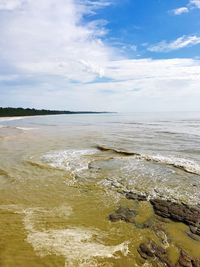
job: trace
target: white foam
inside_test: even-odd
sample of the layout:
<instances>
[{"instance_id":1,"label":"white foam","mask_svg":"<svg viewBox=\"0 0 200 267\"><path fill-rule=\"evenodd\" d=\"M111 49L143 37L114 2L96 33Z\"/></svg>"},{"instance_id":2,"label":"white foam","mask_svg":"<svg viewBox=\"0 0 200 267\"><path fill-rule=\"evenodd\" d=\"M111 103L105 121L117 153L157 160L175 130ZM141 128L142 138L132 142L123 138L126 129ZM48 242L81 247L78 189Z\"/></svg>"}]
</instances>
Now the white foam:
<instances>
[{"instance_id":1,"label":"white foam","mask_svg":"<svg viewBox=\"0 0 200 267\"><path fill-rule=\"evenodd\" d=\"M153 155L151 156L144 156L145 159L155 161L157 162L166 164L171 165L178 168L185 170L187 172L195 174L200 175L200 166L197 162L187 159L176 157L173 156L167 157L160 155Z\"/></svg>"},{"instance_id":2,"label":"white foam","mask_svg":"<svg viewBox=\"0 0 200 267\"><path fill-rule=\"evenodd\" d=\"M115 153L120 154L122 157L124 153L125 155L126 156L133 157L137 159L145 160L150 161L167 164L167 165L171 165L175 167L183 170L187 172L195 174L200 175L200 165L199 163L192 160L178 157L174 156L170 156L156 155L141 154L136 152L129 152L119 149L112 148L101 146L97 146L100 147L100 151L103 148L104 151L111 151Z\"/></svg>"},{"instance_id":3,"label":"white foam","mask_svg":"<svg viewBox=\"0 0 200 267\"><path fill-rule=\"evenodd\" d=\"M55 215L63 217L69 217L72 212L71 208L67 206L63 206L50 210L42 208L28 208L24 209L22 206L12 205L2 205L0 209L11 211L18 214L22 214L24 216L23 223L24 221L24 226L27 232L27 242L31 244L36 252L41 257L51 255L62 256L65 260L65 267L93 267L100 266L98 263L98 258L104 259L109 258L117 258L121 255L127 256L129 252L128 246L128 242L124 242L120 244L111 246L102 244L102 242L98 241L104 237L104 233L98 230L74 227L75 228L70 227L66 229L52 230L37 230L38 225L37 222L39 222L43 216Z\"/></svg>"},{"instance_id":4,"label":"white foam","mask_svg":"<svg viewBox=\"0 0 200 267\"><path fill-rule=\"evenodd\" d=\"M67 150L51 152L47 154L42 157L42 160L49 164L50 166L61 169L77 173L78 172L88 169L88 163L91 161L85 156L89 156L96 153L97 151L93 149L83 150L78 150L70 149L68 150Z\"/></svg>"},{"instance_id":5,"label":"white foam","mask_svg":"<svg viewBox=\"0 0 200 267\"><path fill-rule=\"evenodd\" d=\"M68 218L72 213L72 208L68 206L64 206L64 205L62 206L48 210L49 209L39 208L30 208L24 209L20 212L25 215L23 222L24 220L25 229L30 232L34 232L36 231L35 228L34 223L38 221L41 216L41 214L43 218L46 214L47 217L52 216L54 216L64 218Z\"/></svg>"},{"instance_id":6,"label":"white foam","mask_svg":"<svg viewBox=\"0 0 200 267\"><path fill-rule=\"evenodd\" d=\"M11 121L24 119L26 117L1 117L0 120L0 122Z\"/></svg>"},{"instance_id":7,"label":"white foam","mask_svg":"<svg viewBox=\"0 0 200 267\"><path fill-rule=\"evenodd\" d=\"M47 231L41 232L32 232L28 234L27 240L34 248L38 255L43 256L54 254L65 258L65 266L68 267L70 266L89 267L99 266L95 258L113 258L118 256L114 253L120 252L124 255L128 255L128 245L126 242L115 246L107 246L97 242L93 239L95 235L99 235L99 231L77 228L70 228L72 229L54 230Z\"/></svg>"},{"instance_id":8,"label":"white foam","mask_svg":"<svg viewBox=\"0 0 200 267\"><path fill-rule=\"evenodd\" d=\"M21 127L16 127L16 129L17 129L25 131L29 131L37 129L37 128Z\"/></svg>"}]
</instances>

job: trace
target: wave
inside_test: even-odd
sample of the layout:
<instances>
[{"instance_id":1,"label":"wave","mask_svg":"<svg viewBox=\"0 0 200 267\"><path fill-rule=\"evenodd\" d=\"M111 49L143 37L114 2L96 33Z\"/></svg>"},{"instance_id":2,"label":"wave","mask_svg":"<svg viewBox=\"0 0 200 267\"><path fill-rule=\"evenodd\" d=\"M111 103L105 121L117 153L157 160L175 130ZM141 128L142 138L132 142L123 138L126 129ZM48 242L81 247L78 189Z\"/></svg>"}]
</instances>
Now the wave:
<instances>
[{"instance_id":1,"label":"wave","mask_svg":"<svg viewBox=\"0 0 200 267\"><path fill-rule=\"evenodd\" d=\"M143 159L150 161L159 162L157 163L162 163L173 166L174 167L182 170L186 172L198 175L200 175L200 166L198 163L188 159L175 157L171 156L172 157L168 157L160 155L154 155L156 156L151 155L153 156L142 156Z\"/></svg>"},{"instance_id":2,"label":"wave","mask_svg":"<svg viewBox=\"0 0 200 267\"><path fill-rule=\"evenodd\" d=\"M11 178L8 172L2 169L0 169L0 176L6 177L7 178Z\"/></svg>"},{"instance_id":3,"label":"wave","mask_svg":"<svg viewBox=\"0 0 200 267\"><path fill-rule=\"evenodd\" d=\"M101 151L108 151L122 155L127 156L134 156L138 159L147 160L145 161L150 161L163 164L169 165L182 170L186 172L198 175L200 175L200 166L197 162L188 159L171 156L167 157L168 156L156 155L146 155L135 152L130 152L113 148L108 147L100 145L99 144L96 148Z\"/></svg>"},{"instance_id":4,"label":"wave","mask_svg":"<svg viewBox=\"0 0 200 267\"><path fill-rule=\"evenodd\" d=\"M27 131L36 130L38 128L25 127L17 127L15 128L23 131Z\"/></svg>"},{"instance_id":5,"label":"wave","mask_svg":"<svg viewBox=\"0 0 200 267\"><path fill-rule=\"evenodd\" d=\"M93 149L88 149L78 150L72 149L52 152L45 154L41 159L45 164L28 161L28 163L34 166L42 168L47 168L47 166L71 172L73 174L79 174L84 171L92 168L91 163L99 160L94 160L91 156L97 153L98 150L102 152L108 152L120 155L126 157L133 157L140 160L150 161L156 163L168 165L186 172L191 174L200 175L200 165L196 162L192 160L173 156L153 155L142 154L137 152L133 152L109 147L102 145L98 145Z\"/></svg>"},{"instance_id":6,"label":"wave","mask_svg":"<svg viewBox=\"0 0 200 267\"><path fill-rule=\"evenodd\" d=\"M73 173L78 173L80 172L88 169L88 165L90 162L89 156L94 154L98 151L95 149L86 149L80 150L68 149L70 150L66 150L51 152L46 154L41 157L41 160L48 164L52 167L60 169L69 171Z\"/></svg>"},{"instance_id":7,"label":"wave","mask_svg":"<svg viewBox=\"0 0 200 267\"><path fill-rule=\"evenodd\" d=\"M1 117L0 119L0 123L1 122L11 121L24 119L26 117Z\"/></svg>"},{"instance_id":8,"label":"wave","mask_svg":"<svg viewBox=\"0 0 200 267\"><path fill-rule=\"evenodd\" d=\"M25 163L33 167L34 167L41 169L45 169L43 170L47 169L45 170L51 169L55 169L51 166L46 164L43 164L43 163L30 160L24 160L24 164Z\"/></svg>"},{"instance_id":9,"label":"wave","mask_svg":"<svg viewBox=\"0 0 200 267\"><path fill-rule=\"evenodd\" d=\"M96 148L101 151L108 151L116 153L121 155L128 156L140 156L140 154L138 153L126 151L113 148L105 147L107 146L97 145Z\"/></svg>"}]
</instances>

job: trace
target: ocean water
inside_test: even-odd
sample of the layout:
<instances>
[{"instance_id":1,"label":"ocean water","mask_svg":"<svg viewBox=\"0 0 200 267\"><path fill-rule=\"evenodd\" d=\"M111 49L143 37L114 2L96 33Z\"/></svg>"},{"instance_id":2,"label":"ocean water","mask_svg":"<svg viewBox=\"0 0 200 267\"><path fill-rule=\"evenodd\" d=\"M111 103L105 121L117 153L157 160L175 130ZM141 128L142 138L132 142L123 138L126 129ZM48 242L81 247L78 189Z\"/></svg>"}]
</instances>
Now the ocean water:
<instances>
[{"instance_id":1,"label":"ocean water","mask_svg":"<svg viewBox=\"0 0 200 267\"><path fill-rule=\"evenodd\" d=\"M144 261L137 252L139 244L149 239L160 242L160 237L152 229L142 227L142 223L152 220L156 220L151 205L147 202L136 203L126 199L122 192L132 191L145 193L150 197L160 197L194 205L200 205L200 113L139 113L119 114L82 115L65 115L18 118L0 118L0 266L4 267L49 266L68 267L89 266L114 266L118 267L145 266L163 266L157 261ZM167 251L172 262L176 261L180 248L184 249L193 257L200 258L200 243L190 238L186 233L188 227L180 223L169 222L163 223L161 233L165 235ZM108 219L109 214L116 210L119 206L132 207L137 210L136 224L128 224L124 222L111 223Z\"/></svg>"}]
</instances>

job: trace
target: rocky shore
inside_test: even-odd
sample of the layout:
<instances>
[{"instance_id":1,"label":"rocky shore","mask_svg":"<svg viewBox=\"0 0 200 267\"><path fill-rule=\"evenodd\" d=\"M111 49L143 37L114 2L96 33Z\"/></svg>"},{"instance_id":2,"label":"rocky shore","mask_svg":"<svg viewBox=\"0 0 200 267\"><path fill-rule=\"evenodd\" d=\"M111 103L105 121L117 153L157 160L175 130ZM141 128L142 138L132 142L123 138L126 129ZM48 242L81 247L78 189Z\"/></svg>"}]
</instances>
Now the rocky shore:
<instances>
[{"instance_id":1,"label":"rocky shore","mask_svg":"<svg viewBox=\"0 0 200 267\"><path fill-rule=\"evenodd\" d=\"M125 197L130 200L137 201L148 201L152 206L155 214L159 220L171 220L175 222L179 222L183 223L189 227L189 231L185 233L190 237L200 243L200 205L191 206L181 202L180 203L160 198L151 198L146 195L133 192L124 192ZM141 257L145 260L157 259L163 266L172 267L200 267L200 259L195 259L191 257L188 253L181 248L179 248L179 257L176 263L172 263L169 258L167 252L166 248L164 245L164 240L160 234L163 230L161 226L158 224L150 222L147 222L142 225L143 228L151 228L156 234L160 239L162 245L159 245L152 240L149 240L145 243L141 243L138 248L138 252ZM109 215L110 222L123 221L127 223L132 223L136 225L135 218L137 214L137 211L131 208L124 207L120 207L113 213ZM199 255L200 257L200 250Z\"/></svg>"},{"instance_id":2,"label":"rocky shore","mask_svg":"<svg viewBox=\"0 0 200 267\"><path fill-rule=\"evenodd\" d=\"M180 203L160 198L150 199L146 195L133 193L134 192L129 192L125 194L126 198L129 199L141 201L146 201L149 199L149 202L152 204L155 214L164 218L168 218L174 221L181 222L189 226L192 233L200 236L200 206L198 205L194 206L185 204L186 203Z\"/></svg>"}]
</instances>

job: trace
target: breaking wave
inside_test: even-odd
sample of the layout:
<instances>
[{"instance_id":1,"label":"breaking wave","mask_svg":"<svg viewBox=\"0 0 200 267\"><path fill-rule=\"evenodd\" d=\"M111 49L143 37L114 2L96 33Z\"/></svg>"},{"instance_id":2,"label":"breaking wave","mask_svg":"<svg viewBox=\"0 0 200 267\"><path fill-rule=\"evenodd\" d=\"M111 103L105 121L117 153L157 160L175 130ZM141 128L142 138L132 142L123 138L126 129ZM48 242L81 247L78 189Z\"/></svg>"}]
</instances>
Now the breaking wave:
<instances>
[{"instance_id":1,"label":"breaking wave","mask_svg":"<svg viewBox=\"0 0 200 267\"><path fill-rule=\"evenodd\" d=\"M69 171L73 173L78 173L84 170L88 170L88 164L89 164L91 160L90 160L89 156L94 154L98 151L94 149L77 150L69 149L70 150L57 151L48 153L41 158L44 162L48 164L52 167L60 169Z\"/></svg>"},{"instance_id":2,"label":"breaking wave","mask_svg":"<svg viewBox=\"0 0 200 267\"><path fill-rule=\"evenodd\" d=\"M124 156L134 156L138 159L147 160L145 161L150 161L163 164L169 165L182 170L186 172L198 175L200 175L200 165L196 162L192 160L182 158L171 156L168 157L160 155L144 155L139 153L126 151L107 147L98 145L96 148L101 151L109 151Z\"/></svg>"},{"instance_id":3,"label":"breaking wave","mask_svg":"<svg viewBox=\"0 0 200 267\"><path fill-rule=\"evenodd\" d=\"M131 152L123 150L112 148L107 147L105 146L99 145L95 147L97 148L97 149L101 151L107 151L119 154L125 156L140 156L140 155L139 153Z\"/></svg>"},{"instance_id":4,"label":"breaking wave","mask_svg":"<svg viewBox=\"0 0 200 267\"><path fill-rule=\"evenodd\" d=\"M190 160L182 158L175 157L171 156L172 157L167 157L160 155L157 155L153 156L142 156L143 159L160 163L162 163L173 166L174 167L182 170L186 172L198 175L200 175L200 166L197 162Z\"/></svg>"}]
</instances>

